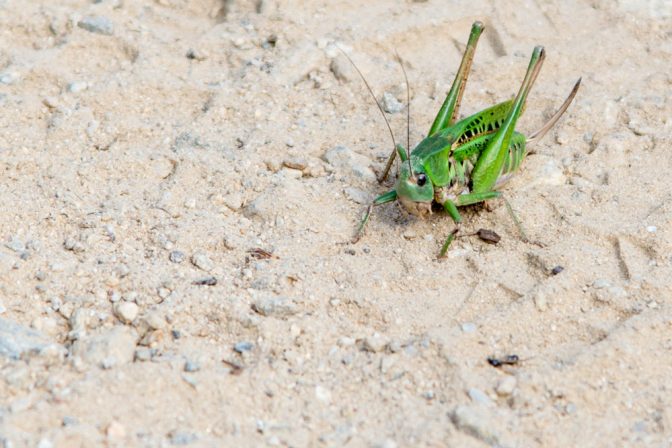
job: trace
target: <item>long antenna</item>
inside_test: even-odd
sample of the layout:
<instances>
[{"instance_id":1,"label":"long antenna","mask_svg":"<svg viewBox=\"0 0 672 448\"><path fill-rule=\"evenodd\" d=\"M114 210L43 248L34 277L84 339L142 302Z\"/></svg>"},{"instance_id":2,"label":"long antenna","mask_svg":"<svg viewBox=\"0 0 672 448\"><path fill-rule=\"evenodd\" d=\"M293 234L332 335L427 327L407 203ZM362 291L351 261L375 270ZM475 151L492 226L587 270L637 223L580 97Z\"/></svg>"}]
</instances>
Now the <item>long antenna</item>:
<instances>
[{"instance_id":1,"label":"long antenna","mask_svg":"<svg viewBox=\"0 0 672 448\"><path fill-rule=\"evenodd\" d=\"M407 157L409 168L409 175L413 178L413 173L411 163L410 152L410 87L406 71L403 62L396 49L395 48L395 53L397 60L401 67L404 77L406 86L407 120L407 144L406 149Z\"/></svg>"},{"instance_id":2,"label":"long antenna","mask_svg":"<svg viewBox=\"0 0 672 448\"><path fill-rule=\"evenodd\" d=\"M396 141L388 119L386 117L382 107L366 79L360 70L354 62L350 57L338 44L334 44L348 60L355 69L363 81L368 91L375 102L381 114L384 119L391 137L393 144L394 148L396 148Z\"/></svg>"},{"instance_id":3,"label":"long antenna","mask_svg":"<svg viewBox=\"0 0 672 448\"><path fill-rule=\"evenodd\" d=\"M537 141L541 139L556 123L567 109L571 103L575 96L579 88L581 81L580 77L576 82L572 90L567 98L558 110L542 127L527 138L527 144L532 143Z\"/></svg>"}]
</instances>

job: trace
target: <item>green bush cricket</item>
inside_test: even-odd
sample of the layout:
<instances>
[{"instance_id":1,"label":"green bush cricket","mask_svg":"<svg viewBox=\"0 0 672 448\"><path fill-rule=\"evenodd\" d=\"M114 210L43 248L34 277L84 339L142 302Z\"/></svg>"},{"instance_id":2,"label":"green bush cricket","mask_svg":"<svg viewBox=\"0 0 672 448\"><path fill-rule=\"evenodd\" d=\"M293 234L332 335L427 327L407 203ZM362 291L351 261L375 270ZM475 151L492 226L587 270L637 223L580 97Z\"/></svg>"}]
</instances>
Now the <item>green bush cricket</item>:
<instances>
[{"instance_id":1,"label":"green bush cricket","mask_svg":"<svg viewBox=\"0 0 672 448\"><path fill-rule=\"evenodd\" d=\"M410 153L402 146L393 142L395 147L379 180L382 184L387 176L397 153L402 162L398 178L393 189L377 197L369 207L352 242L357 242L361 237L374 206L397 200L411 214L423 218L432 214L432 203L439 203L454 221L455 227L443 244L439 256L443 258L459 230L462 219L457 207L480 203L502 196L498 190L519 168L529 152L526 145L540 139L552 128L569 106L576 94L581 82L580 78L563 104L544 126L529 137L515 131L517 121L523 112L528 94L537 77L545 57L544 47L538 46L534 48L527 71L519 91L515 98L488 108L456 122L462 97L478 40L484 29L482 22L475 22L472 26L465 52L451 88L432 125L427 136ZM507 207L519 229L520 225L507 202ZM355 66L372 95L371 89L361 73ZM376 99L377 107L383 111ZM408 97L408 81L406 77Z\"/></svg>"}]
</instances>

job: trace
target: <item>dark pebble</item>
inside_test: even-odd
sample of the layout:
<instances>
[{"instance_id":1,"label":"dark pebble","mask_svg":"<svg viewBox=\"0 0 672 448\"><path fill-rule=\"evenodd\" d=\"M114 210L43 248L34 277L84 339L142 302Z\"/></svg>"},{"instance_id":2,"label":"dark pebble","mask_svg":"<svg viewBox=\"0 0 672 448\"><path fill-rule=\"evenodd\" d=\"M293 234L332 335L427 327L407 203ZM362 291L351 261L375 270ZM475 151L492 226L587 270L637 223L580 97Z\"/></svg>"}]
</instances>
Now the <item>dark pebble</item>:
<instances>
[{"instance_id":1,"label":"dark pebble","mask_svg":"<svg viewBox=\"0 0 672 448\"><path fill-rule=\"evenodd\" d=\"M201 286L213 286L217 285L217 280L216 278L212 276L202 278L198 279L191 283L194 285Z\"/></svg>"}]
</instances>

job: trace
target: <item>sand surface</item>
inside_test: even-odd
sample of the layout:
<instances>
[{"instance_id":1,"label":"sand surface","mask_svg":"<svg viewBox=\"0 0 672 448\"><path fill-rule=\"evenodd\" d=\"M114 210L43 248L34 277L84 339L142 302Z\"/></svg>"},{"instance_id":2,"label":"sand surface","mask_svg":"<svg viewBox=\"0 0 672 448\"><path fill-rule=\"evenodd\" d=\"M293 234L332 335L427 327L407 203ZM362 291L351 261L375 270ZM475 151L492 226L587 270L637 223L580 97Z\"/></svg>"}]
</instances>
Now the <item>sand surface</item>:
<instances>
[{"instance_id":1,"label":"sand surface","mask_svg":"<svg viewBox=\"0 0 672 448\"><path fill-rule=\"evenodd\" d=\"M672 444L672 33L672 5L666 0L426 1L4 0L0 2L0 376L0 447L178 446L475 447L668 446ZM445 261L435 259L443 239L454 226L443 212L421 221L405 214L396 203L378 207L361 242L348 243L368 202L391 187L375 182L392 145L386 128L363 84L334 44L341 46L356 62L378 96L405 101L403 78L393 52L396 48L405 64L411 86L411 144L423 139L452 81L473 20L486 23L462 106L464 116L511 97L518 89L534 45L545 45L547 58L517 129L529 134L550 117L580 76L584 83L568 113L526 159L522 170L503 190L530 238L523 242L503 203L464 209L464 233L490 228L502 237L495 246L473 237L458 238ZM406 141L405 109L390 99L388 117L398 141ZM518 355L518 364L492 368L486 358Z\"/></svg>"}]
</instances>

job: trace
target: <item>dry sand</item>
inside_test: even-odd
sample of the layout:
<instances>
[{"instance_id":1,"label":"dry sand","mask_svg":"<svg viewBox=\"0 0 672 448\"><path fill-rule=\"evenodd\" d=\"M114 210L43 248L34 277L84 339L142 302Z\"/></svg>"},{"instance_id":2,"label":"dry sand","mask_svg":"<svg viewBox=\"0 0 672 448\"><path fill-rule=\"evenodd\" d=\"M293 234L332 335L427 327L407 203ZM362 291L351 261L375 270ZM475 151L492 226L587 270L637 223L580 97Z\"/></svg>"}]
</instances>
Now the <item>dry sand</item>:
<instances>
[{"instance_id":1,"label":"dry sand","mask_svg":"<svg viewBox=\"0 0 672 448\"><path fill-rule=\"evenodd\" d=\"M0 0L0 202L0 398L0 447L178 446L323 446L382 447L439 446L669 446L672 442L672 181L672 6L668 0L470 1L112 0ZM523 242L502 204L465 210L465 230L492 229L503 237L493 246L472 237L458 239L445 262L435 260L442 240L453 225L441 212L424 221L409 217L394 204L377 208L363 241L347 244L368 201L387 190L373 179L391 146L387 131L360 80L333 44L346 48L376 91L404 100L403 78L393 56L395 47L404 59L412 87L411 141L423 138L453 78L473 20L486 22L463 103L463 115L511 97L521 82L533 45L544 44L548 56L518 129L530 133L552 114L580 75L584 82L574 104L504 191L534 243ZM405 112L388 114L398 139L405 140ZM485 359L515 354L519 364L494 369Z\"/></svg>"}]
</instances>

